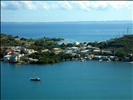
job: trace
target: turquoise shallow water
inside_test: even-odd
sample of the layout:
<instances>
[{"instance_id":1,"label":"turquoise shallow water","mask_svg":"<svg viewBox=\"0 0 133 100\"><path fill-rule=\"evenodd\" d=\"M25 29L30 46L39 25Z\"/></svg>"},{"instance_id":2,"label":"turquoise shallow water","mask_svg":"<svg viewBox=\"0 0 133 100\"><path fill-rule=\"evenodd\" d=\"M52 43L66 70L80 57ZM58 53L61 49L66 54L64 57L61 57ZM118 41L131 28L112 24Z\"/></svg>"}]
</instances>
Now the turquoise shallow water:
<instances>
[{"instance_id":1,"label":"turquoise shallow water","mask_svg":"<svg viewBox=\"0 0 133 100\"><path fill-rule=\"evenodd\" d=\"M128 63L124 62L109 62L87 61L83 62L77 61L69 61L67 62L63 62L55 64L41 65L18 65L6 63L1 62L1 92L2 100L46 100L51 99L56 100L60 99L61 100L66 99L70 100L71 99L81 100L85 99L90 100L132 100L133 96L132 97L133 91L133 85L132 81L133 77L133 64ZM36 76L40 77L42 81L38 82L30 81L31 76L32 77L36 77Z\"/></svg>"}]
</instances>

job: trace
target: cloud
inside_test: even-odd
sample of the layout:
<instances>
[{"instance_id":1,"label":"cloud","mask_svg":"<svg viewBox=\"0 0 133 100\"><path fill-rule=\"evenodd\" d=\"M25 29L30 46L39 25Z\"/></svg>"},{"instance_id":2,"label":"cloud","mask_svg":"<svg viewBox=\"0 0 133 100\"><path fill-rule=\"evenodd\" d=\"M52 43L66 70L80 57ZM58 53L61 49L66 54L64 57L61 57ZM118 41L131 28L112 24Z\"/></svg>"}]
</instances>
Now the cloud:
<instances>
[{"instance_id":1,"label":"cloud","mask_svg":"<svg viewBox=\"0 0 133 100\"><path fill-rule=\"evenodd\" d=\"M1 0L1 8L6 10L10 10L8 9L13 10L19 9L19 5L17 5L17 2L13 2L13 1L9 3L5 2L2 2Z\"/></svg>"},{"instance_id":2,"label":"cloud","mask_svg":"<svg viewBox=\"0 0 133 100\"><path fill-rule=\"evenodd\" d=\"M28 10L42 9L46 10L60 8L60 9L69 10L74 9L78 9L86 11L97 10L103 10L111 8L118 10L122 8L132 9L133 3L132 1L48 1L50 2L46 1L1 1L1 7L2 9L11 10L30 9Z\"/></svg>"},{"instance_id":3,"label":"cloud","mask_svg":"<svg viewBox=\"0 0 133 100\"><path fill-rule=\"evenodd\" d=\"M42 9L47 10L51 8L51 6L45 2L37 1L35 3L36 7Z\"/></svg>"},{"instance_id":4,"label":"cloud","mask_svg":"<svg viewBox=\"0 0 133 100\"><path fill-rule=\"evenodd\" d=\"M31 1L3 1L5 2L1 1L1 7L2 9L11 10L15 10L24 9L28 9L33 10L31 9L36 9L36 6L34 5L33 4Z\"/></svg>"},{"instance_id":5,"label":"cloud","mask_svg":"<svg viewBox=\"0 0 133 100\"><path fill-rule=\"evenodd\" d=\"M66 10L67 9L68 10L72 9L72 8L71 4L67 1L60 1L57 3L58 7L59 7Z\"/></svg>"},{"instance_id":6,"label":"cloud","mask_svg":"<svg viewBox=\"0 0 133 100\"><path fill-rule=\"evenodd\" d=\"M88 11L93 10L103 10L111 8L118 10L118 9L125 8L132 9L133 2L129 1L72 1L71 3L75 5L77 5L75 6L79 8L79 9Z\"/></svg>"},{"instance_id":7,"label":"cloud","mask_svg":"<svg viewBox=\"0 0 133 100\"><path fill-rule=\"evenodd\" d=\"M32 9L30 10L35 9L36 9L36 6L34 5L33 4L31 1L20 1L20 3L21 3L23 8Z\"/></svg>"},{"instance_id":8,"label":"cloud","mask_svg":"<svg viewBox=\"0 0 133 100\"><path fill-rule=\"evenodd\" d=\"M90 6L89 8L90 2L82 1L72 1L71 4L72 4L77 8L81 10L91 11L90 10Z\"/></svg>"}]
</instances>

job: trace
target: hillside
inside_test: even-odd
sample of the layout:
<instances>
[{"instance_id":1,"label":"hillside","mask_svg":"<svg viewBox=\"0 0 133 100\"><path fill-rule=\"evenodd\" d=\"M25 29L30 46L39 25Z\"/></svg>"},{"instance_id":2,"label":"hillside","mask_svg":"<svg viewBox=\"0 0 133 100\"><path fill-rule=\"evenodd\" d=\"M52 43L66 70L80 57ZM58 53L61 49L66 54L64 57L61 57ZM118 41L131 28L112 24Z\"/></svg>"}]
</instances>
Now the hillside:
<instances>
[{"instance_id":1,"label":"hillside","mask_svg":"<svg viewBox=\"0 0 133 100\"><path fill-rule=\"evenodd\" d=\"M133 35L124 35L124 36L120 38L116 38L108 42L106 48L110 49L116 53L116 55L120 56L121 55L125 56L133 53Z\"/></svg>"},{"instance_id":2,"label":"hillside","mask_svg":"<svg viewBox=\"0 0 133 100\"><path fill-rule=\"evenodd\" d=\"M115 55L120 57L129 56L132 54L133 54L133 34L128 34L130 35L124 35L123 37L110 39L110 40L102 42L91 42L87 44L98 47L103 50L111 50L114 54Z\"/></svg>"},{"instance_id":3,"label":"hillside","mask_svg":"<svg viewBox=\"0 0 133 100\"><path fill-rule=\"evenodd\" d=\"M6 51L6 46L21 46L22 48L33 49L39 52L39 54L35 54L39 56L36 57L41 59L40 60L42 61L42 58L46 58L45 56L41 58L40 57L43 55L45 55L45 53L42 53L42 50L48 49L52 53L54 48L59 48L63 50L63 51L68 50L65 48L70 47L69 43L66 45L62 44L60 45L57 43L55 42L63 40L62 38L47 38L45 37L37 39L32 39L20 38L17 36L15 36L15 37L11 35L1 34L1 47L4 47L4 49L1 48L0 56L2 59L3 55L5 49ZM126 35L122 36L124 37L109 39L111 40L100 42L90 42L86 45L91 45L92 47L96 47L100 48L101 53L100 51L99 53L100 55L104 55L103 54L102 50L103 51L105 50L110 51L112 52L112 56L118 57L120 61L122 61L126 58L124 57L129 57L131 61L132 59L133 61L133 34L130 34ZM76 47L80 50L78 51L83 51L79 49L83 47L82 43L81 43ZM50 57L54 59L56 58L53 54L50 54L47 53L49 57ZM59 59L61 58L63 59L62 54L57 56L59 56L60 57L56 57ZM71 47L76 45L73 44L75 43L71 44ZM63 57L64 56L66 56L67 57L64 58L69 58L65 55L63 53ZM33 59L35 55L30 55L32 56ZM75 53L79 54L79 52L77 52ZM94 54L96 53L92 52L90 53L94 53ZM23 51L22 49L21 51ZM50 56L52 55L52 57ZM106 56L108 56L107 54Z\"/></svg>"}]
</instances>

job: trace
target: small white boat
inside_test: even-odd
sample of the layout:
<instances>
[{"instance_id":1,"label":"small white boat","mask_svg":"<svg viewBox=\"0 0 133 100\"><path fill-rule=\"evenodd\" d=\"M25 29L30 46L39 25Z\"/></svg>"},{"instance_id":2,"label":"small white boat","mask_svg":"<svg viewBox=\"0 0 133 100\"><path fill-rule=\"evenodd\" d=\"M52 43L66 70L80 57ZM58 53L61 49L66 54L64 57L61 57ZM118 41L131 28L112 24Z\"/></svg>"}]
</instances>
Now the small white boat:
<instances>
[{"instance_id":1,"label":"small white boat","mask_svg":"<svg viewBox=\"0 0 133 100\"><path fill-rule=\"evenodd\" d=\"M35 78L30 78L31 81L40 81L41 79L37 77Z\"/></svg>"},{"instance_id":2,"label":"small white boat","mask_svg":"<svg viewBox=\"0 0 133 100\"><path fill-rule=\"evenodd\" d=\"M100 59L99 62L103 61L104 60Z\"/></svg>"},{"instance_id":3,"label":"small white boat","mask_svg":"<svg viewBox=\"0 0 133 100\"><path fill-rule=\"evenodd\" d=\"M129 63L133 64L133 61L129 62Z\"/></svg>"}]
</instances>

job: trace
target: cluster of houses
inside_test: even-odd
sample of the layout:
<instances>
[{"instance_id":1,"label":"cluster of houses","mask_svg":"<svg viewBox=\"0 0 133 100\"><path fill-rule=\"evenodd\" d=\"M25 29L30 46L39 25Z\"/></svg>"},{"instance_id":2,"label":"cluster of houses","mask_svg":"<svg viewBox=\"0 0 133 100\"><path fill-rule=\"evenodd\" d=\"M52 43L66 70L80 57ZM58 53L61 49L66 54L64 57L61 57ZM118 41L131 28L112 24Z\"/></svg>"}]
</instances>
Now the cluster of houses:
<instances>
[{"instance_id":1,"label":"cluster of houses","mask_svg":"<svg viewBox=\"0 0 133 100\"><path fill-rule=\"evenodd\" d=\"M73 55L73 59L77 60L77 59L82 61L86 60L90 60L92 59L101 61L105 60L110 61L115 59L116 58L112 52L108 50L101 50L100 48L91 46L92 45L82 44L82 47L79 42L75 42L74 44L76 44L72 47L66 47L65 49L57 48L53 48L52 50L46 49L40 51L43 52L52 52L56 54L59 54L60 52L64 52L64 53ZM21 46L17 46L15 47L8 47L7 51L6 49L5 51L3 60L6 61L12 62L14 63L22 61L22 59L21 58L25 56L27 57L27 60L32 60L36 61L39 59L28 58L28 54L29 55L36 52L39 52L34 50L35 49L31 49L23 48L24 52L22 55L21 49L22 51ZM129 59L128 57L124 58L128 61Z\"/></svg>"},{"instance_id":2,"label":"cluster of houses","mask_svg":"<svg viewBox=\"0 0 133 100\"><path fill-rule=\"evenodd\" d=\"M107 50L101 50L100 48L91 46L92 45L87 45L87 42L86 44L82 44L82 46L77 46L81 44L77 43L75 43L76 46L72 47L67 47L64 51L65 53L70 54L71 54L75 57L82 61L87 60L92 60L90 59L96 60L100 60L98 61L103 60L110 60L108 61L114 60L115 56L114 55L111 51Z\"/></svg>"},{"instance_id":3,"label":"cluster of houses","mask_svg":"<svg viewBox=\"0 0 133 100\"><path fill-rule=\"evenodd\" d=\"M9 46L5 48L9 48L5 50L3 60L6 61L13 63L16 63L21 61L22 59L21 58L23 57L31 54L36 52L38 52L33 49L25 49L27 48L24 49L25 53L22 54L21 51L21 46L19 46L13 47Z\"/></svg>"}]
</instances>

